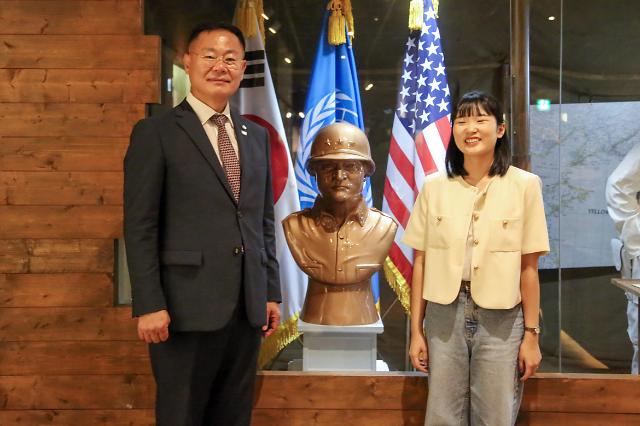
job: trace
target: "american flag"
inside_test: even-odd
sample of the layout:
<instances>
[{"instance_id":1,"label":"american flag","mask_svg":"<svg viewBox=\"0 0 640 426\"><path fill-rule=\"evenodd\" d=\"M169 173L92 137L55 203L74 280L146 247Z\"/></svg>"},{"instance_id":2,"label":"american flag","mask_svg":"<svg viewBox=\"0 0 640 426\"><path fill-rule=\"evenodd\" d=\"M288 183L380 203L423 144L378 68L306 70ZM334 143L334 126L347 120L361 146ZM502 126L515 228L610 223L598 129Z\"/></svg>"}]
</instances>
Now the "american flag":
<instances>
[{"instance_id":1,"label":"american flag","mask_svg":"<svg viewBox=\"0 0 640 426\"><path fill-rule=\"evenodd\" d=\"M445 72L444 55L441 48L440 36L432 1L424 0L424 9L422 29L410 32L406 45L397 108L395 112L384 189L383 210L393 216L400 225L393 244L385 263L385 274L390 284L397 294L405 310L409 312L409 294L413 265L413 250L400 242L408 221L409 216L426 175L439 171L444 170L445 151L449 141L451 130L450 120L451 104L449 89Z\"/></svg>"}]
</instances>

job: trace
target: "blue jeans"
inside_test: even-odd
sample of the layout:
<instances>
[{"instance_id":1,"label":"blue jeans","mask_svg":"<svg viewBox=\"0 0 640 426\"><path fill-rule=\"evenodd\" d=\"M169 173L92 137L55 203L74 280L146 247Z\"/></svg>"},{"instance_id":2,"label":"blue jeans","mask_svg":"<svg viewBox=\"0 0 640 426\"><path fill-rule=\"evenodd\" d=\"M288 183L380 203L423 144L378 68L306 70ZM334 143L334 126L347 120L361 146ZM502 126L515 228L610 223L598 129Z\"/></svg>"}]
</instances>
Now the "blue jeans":
<instances>
[{"instance_id":1,"label":"blue jeans","mask_svg":"<svg viewBox=\"0 0 640 426\"><path fill-rule=\"evenodd\" d=\"M472 425L509 426L515 424L522 397L522 384L519 380L517 358L524 331L523 315L521 305L508 309L486 309L479 307L473 302L468 285L463 285L457 300L447 306L428 301L426 312L426 334L428 345L429 387L425 425L432 426Z\"/></svg>"}]
</instances>

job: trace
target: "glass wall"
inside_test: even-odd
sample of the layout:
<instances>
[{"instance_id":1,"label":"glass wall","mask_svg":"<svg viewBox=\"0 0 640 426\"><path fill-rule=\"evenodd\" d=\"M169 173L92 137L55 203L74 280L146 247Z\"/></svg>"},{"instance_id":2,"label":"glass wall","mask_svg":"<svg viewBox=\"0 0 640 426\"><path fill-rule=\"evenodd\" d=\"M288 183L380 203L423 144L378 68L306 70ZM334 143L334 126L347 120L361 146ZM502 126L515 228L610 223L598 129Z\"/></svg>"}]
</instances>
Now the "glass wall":
<instances>
[{"instance_id":1,"label":"glass wall","mask_svg":"<svg viewBox=\"0 0 640 426\"><path fill-rule=\"evenodd\" d=\"M636 119L640 106L639 60L632 52L640 48L640 4L633 1L601 2L565 0L559 1L535 2L532 24L531 111L531 139L533 168L544 180L548 222L554 250L541 264L543 308L547 325L544 346L548 367L563 372L591 372L626 373L630 371L632 344L627 332L627 298L623 291L611 284L611 278L620 276L614 265L633 248L634 234L630 226L640 210L633 187L640 185L640 172L632 158L609 179L622 160L640 140L640 129ZM621 250L619 239L612 215L617 218L627 247ZM637 323L637 308L633 308L630 315Z\"/></svg>"},{"instance_id":2,"label":"glass wall","mask_svg":"<svg viewBox=\"0 0 640 426\"><path fill-rule=\"evenodd\" d=\"M543 371L628 373L632 348L627 332L627 297L609 281L619 274L614 267L610 240L618 235L607 210L605 195L607 178L633 146L640 143L640 128L635 112L640 112L640 59L640 3L634 0L601 1L591 0L531 0L530 47L531 72L530 149L533 172L542 177L552 252L540 262ZM407 36L409 0L352 0L355 25L353 47L358 71L365 125L378 171L372 178L374 205L381 209L387 158ZM439 27L452 99L471 89L488 90L510 106L510 8L514 0L440 0ZM265 0L266 50L290 147L295 156L306 96L326 0ZM151 115L172 107L184 91L181 57L190 28L200 21L231 21L236 2L232 0L215 1L191 0L180 2L161 0L146 2L146 32L163 37L163 104L150 106ZM407 318L393 291L382 280L380 306L386 331L378 338L378 356L392 371L409 369L406 357ZM301 358L301 341L291 344L269 368L286 369L290 360Z\"/></svg>"}]
</instances>

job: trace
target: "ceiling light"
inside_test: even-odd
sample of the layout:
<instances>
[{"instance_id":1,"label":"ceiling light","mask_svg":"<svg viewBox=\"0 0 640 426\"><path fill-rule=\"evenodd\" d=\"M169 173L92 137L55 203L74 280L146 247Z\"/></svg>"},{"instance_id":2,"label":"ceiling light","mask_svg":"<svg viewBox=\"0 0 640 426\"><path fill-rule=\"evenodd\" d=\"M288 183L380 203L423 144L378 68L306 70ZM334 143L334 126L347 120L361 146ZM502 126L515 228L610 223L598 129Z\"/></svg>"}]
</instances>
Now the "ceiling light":
<instances>
[{"instance_id":1,"label":"ceiling light","mask_svg":"<svg viewBox=\"0 0 640 426\"><path fill-rule=\"evenodd\" d=\"M276 34L277 32L277 30L273 27L269 27L268 29L272 34Z\"/></svg>"},{"instance_id":2,"label":"ceiling light","mask_svg":"<svg viewBox=\"0 0 640 426\"><path fill-rule=\"evenodd\" d=\"M372 89L374 85L373 83L370 83L366 85L365 90L366 91L368 91Z\"/></svg>"},{"instance_id":3,"label":"ceiling light","mask_svg":"<svg viewBox=\"0 0 640 426\"><path fill-rule=\"evenodd\" d=\"M556 19L555 16L549 16L547 19L550 21L554 21Z\"/></svg>"},{"instance_id":4,"label":"ceiling light","mask_svg":"<svg viewBox=\"0 0 640 426\"><path fill-rule=\"evenodd\" d=\"M268 21L270 19L269 16L268 16L264 13L261 14L261 15L264 19Z\"/></svg>"},{"instance_id":5,"label":"ceiling light","mask_svg":"<svg viewBox=\"0 0 640 426\"><path fill-rule=\"evenodd\" d=\"M286 118L290 119L293 115L291 112L287 112L285 115Z\"/></svg>"},{"instance_id":6,"label":"ceiling light","mask_svg":"<svg viewBox=\"0 0 640 426\"><path fill-rule=\"evenodd\" d=\"M304 118L305 116L306 115L302 112L299 112L298 115L300 118Z\"/></svg>"},{"instance_id":7,"label":"ceiling light","mask_svg":"<svg viewBox=\"0 0 640 426\"><path fill-rule=\"evenodd\" d=\"M291 64L292 62L292 61L289 57L285 57L284 60L287 64Z\"/></svg>"}]
</instances>

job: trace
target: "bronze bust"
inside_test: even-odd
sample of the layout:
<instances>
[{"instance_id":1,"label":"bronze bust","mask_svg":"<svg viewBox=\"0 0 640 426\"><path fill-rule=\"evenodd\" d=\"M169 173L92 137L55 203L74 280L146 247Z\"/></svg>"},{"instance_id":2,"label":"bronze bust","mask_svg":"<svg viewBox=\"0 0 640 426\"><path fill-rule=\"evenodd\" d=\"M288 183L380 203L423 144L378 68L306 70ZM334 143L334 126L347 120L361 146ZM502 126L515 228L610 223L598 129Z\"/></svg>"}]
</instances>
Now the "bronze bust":
<instances>
[{"instance_id":1,"label":"bronze bust","mask_svg":"<svg viewBox=\"0 0 640 426\"><path fill-rule=\"evenodd\" d=\"M366 135L357 127L344 122L329 125L319 131L312 144L310 157L306 165L308 171L315 176L320 193L312 207L289 215L283 222L286 240L294 258L298 265L310 278L301 317L304 322L327 325L358 325L376 323L379 317L375 305L370 283L371 276L381 268L396 233L397 225L393 218L375 209L367 207L362 193L365 177L371 175L375 169Z\"/></svg>"}]
</instances>

